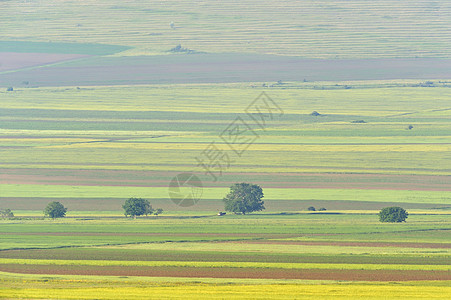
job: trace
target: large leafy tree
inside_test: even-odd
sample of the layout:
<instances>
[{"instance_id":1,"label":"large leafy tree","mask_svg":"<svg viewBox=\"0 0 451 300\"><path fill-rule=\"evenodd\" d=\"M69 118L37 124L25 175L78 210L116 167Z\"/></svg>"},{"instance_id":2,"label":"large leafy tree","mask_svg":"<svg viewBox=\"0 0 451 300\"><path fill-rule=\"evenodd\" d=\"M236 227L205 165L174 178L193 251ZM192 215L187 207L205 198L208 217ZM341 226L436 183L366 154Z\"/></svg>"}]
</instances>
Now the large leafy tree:
<instances>
[{"instance_id":1,"label":"large leafy tree","mask_svg":"<svg viewBox=\"0 0 451 300\"><path fill-rule=\"evenodd\" d=\"M135 218L138 216L152 214L154 211L148 200L141 198L132 198L134 197L127 199L123 206L125 217L129 216Z\"/></svg>"},{"instance_id":2,"label":"large leafy tree","mask_svg":"<svg viewBox=\"0 0 451 300\"><path fill-rule=\"evenodd\" d=\"M400 207L387 207L382 209L379 213L379 218L380 222L403 222L407 219L408 215L407 211L404 209Z\"/></svg>"},{"instance_id":3,"label":"large leafy tree","mask_svg":"<svg viewBox=\"0 0 451 300\"><path fill-rule=\"evenodd\" d=\"M230 187L230 191L223 200L225 204L225 210L227 211L244 214L265 209L264 205L264 201L261 200L264 196L262 189L260 186L254 184L244 183L236 183Z\"/></svg>"},{"instance_id":4,"label":"large leafy tree","mask_svg":"<svg viewBox=\"0 0 451 300\"><path fill-rule=\"evenodd\" d=\"M50 202L46 207L44 211L44 216L52 218L52 219L65 217L67 211L67 207L66 209L60 202L53 201L55 202Z\"/></svg>"}]
</instances>

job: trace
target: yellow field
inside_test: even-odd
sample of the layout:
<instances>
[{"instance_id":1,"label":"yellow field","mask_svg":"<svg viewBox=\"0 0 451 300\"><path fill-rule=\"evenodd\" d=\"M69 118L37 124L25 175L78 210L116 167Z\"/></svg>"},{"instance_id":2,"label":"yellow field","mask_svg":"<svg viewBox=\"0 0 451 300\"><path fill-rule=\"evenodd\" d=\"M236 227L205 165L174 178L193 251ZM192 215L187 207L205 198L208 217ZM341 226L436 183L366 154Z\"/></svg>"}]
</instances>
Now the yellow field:
<instances>
[{"instance_id":1,"label":"yellow field","mask_svg":"<svg viewBox=\"0 0 451 300\"><path fill-rule=\"evenodd\" d=\"M451 294L451 286L419 286L403 284L345 284L272 284L250 285L235 284L227 285L201 284L185 284L163 283L149 286L143 285L135 287L110 287L90 288L70 287L70 280L64 289L60 288L44 288L40 289L28 288L16 289L9 288L0 290L0 298L29 299L122 299L126 298L131 299L316 299L364 299L448 299L447 295Z\"/></svg>"}]
</instances>

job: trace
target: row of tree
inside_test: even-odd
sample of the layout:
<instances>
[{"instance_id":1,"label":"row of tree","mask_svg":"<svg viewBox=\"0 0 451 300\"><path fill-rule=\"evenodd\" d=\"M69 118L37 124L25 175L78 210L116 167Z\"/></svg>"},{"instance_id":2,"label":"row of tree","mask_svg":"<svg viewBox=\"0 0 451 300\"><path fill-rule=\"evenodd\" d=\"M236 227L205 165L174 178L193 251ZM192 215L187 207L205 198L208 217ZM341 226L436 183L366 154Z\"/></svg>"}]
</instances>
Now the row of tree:
<instances>
[{"instance_id":1,"label":"row of tree","mask_svg":"<svg viewBox=\"0 0 451 300\"><path fill-rule=\"evenodd\" d=\"M159 208L157 209L153 209L148 200L140 198L135 198L133 197L126 200L123 206L125 216L128 217L136 218L137 216L146 215L146 216L151 214L156 215L163 213L163 209ZM44 216L52 219L65 217L67 212L67 208L59 202L54 201L48 204L44 210Z\"/></svg>"},{"instance_id":2,"label":"row of tree","mask_svg":"<svg viewBox=\"0 0 451 300\"><path fill-rule=\"evenodd\" d=\"M254 184L242 183L238 183L231 186L230 191L223 200L225 204L225 210L231 212L244 214L265 209L262 199L264 195L261 187ZM406 210L400 207L385 207L378 214L380 222L405 222L408 216L408 214ZM316 211L315 207L311 206L307 209L310 211ZM321 208L317 211L325 211L325 208Z\"/></svg>"},{"instance_id":3,"label":"row of tree","mask_svg":"<svg viewBox=\"0 0 451 300\"><path fill-rule=\"evenodd\" d=\"M230 191L223 199L226 211L238 214L243 214L265 210L264 203L262 199L264 196L262 188L258 185L246 183L238 183L230 186ZM125 216L133 218L144 215L158 215L164 212L162 208L154 209L147 199L133 197L126 200L123 206ZM385 207L379 213L379 220L382 222L403 222L408 218L408 214L402 207ZM44 217L55 218L65 217L67 210L61 203L56 201L48 204L44 211ZM0 211L2 218L10 218L14 216L10 209L4 209ZM316 211L315 207L309 207L308 211ZM318 211L323 211L326 209L322 208Z\"/></svg>"}]
</instances>

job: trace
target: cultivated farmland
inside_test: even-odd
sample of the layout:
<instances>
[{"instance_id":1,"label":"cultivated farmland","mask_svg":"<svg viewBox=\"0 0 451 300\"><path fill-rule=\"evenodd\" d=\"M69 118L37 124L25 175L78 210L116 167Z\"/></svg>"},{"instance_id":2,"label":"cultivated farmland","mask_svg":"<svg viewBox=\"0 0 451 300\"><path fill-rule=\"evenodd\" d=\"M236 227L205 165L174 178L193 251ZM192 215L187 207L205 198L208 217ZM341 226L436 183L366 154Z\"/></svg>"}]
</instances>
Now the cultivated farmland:
<instances>
[{"instance_id":1,"label":"cultivated farmland","mask_svg":"<svg viewBox=\"0 0 451 300\"><path fill-rule=\"evenodd\" d=\"M222 199L228 186L239 181L259 182L265 190L265 200L270 210L301 210L315 203L335 209L374 209L390 203L402 203L412 208L444 208L450 201L450 150L449 87L385 87L394 83L366 87L364 83L354 83L354 89L330 89L320 90L298 83L261 90L244 84L220 86L216 85L150 86L24 89L3 94L5 100L0 114L2 150L2 198L6 206L15 209L40 209L44 203L56 198L65 199L75 210L120 210L123 200L133 195L149 198L165 209L174 210L178 207L169 200L167 187L173 176L183 172L196 172L204 184L204 200L188 209L217 211L222 209ZM268 124L264 129L253 128L258 136L241 158L219 136L236 117L250 119L244 112L250 102L263 91L284 109L284 115ZM197 165L196 160L213 142L233 159L227 169L217 170L214 178ZM320 117L309 116L314 109L322 112ZM365 206L366 202L381 204ZM427 103L426 99L434 99L434 103ZM211 108L222 113L210 113ZM336 200L345 201L342 207ZM352 123L363 119L366 123Z\"/></svg>"},{"instance_id":2,"label":"cultivated farmland","mask_svg":"<svg viewBox=\"0 0 451 300\"><path fill-rule=\"evenodd\" d=\"M451 116L450 1L328 1L116 1L0 1L0 209L6 218L0 220L0 298L11 299L393 299L446 299L451 292ZM241 182L255 183L263 188L265 211L243 215L224 212L223 198L232 184ZM122 206L129 197L141 197L165 211L161 215L124 218ZM410 213L405 223L380 223L377 213L386 206L401 206ZM65 219L43 219L43 208L54 200L69 208ZM196 188L175 187L187 173L200 179ZM196 194L195 199L181 200L185 192ZM8 217L3 209L11 209L15 216Z\"/></svg>"},{"instance_id":3,"label":"cultivated farmland","mask_svg":"<svg viewBox=\"0 0 451 300\"><path fill-rule=\"evenodd\" d=\"M227 297L234 295L236 290L247 287L262 288L271 281L274 291L265 290L267 296L276 295L279 288L287 285L293 287L285 291L287 298L293 297L305 289L315 294L316 288L335 287L351 294L363 284L331 283L337 280L349 282L356 281L364 283L369 287L397 295L405 290L417 291L416 298L429 298L428 287L446 292L450 287L442 284L451 279L449 231L450 223L449 215L412 215L410 223L396 225L386 224L380 225L374 215L356 214L264 214L260 215L218 217L213 215L202 218L177 216L157 217L133 221L129 220L105 220L71 219L59 221L24 221L12 224L2 223L2 250L0 256L2 280L11 288L0 290L0 296L13 292L18 297L39 297L40 293L54 293L53 288L70 288L75 294L58 294L65 298L70 298L87 289L99 292L114 287L133 293L150 286L170 289L178 292L187 291L197 286L200 291L214 291ZM398 281L399 291L391 290L390 284L381 284L388 281ZM372 295L368 291L359 293L362 297ZM259 295L257 291L250 292L253 297ZM19 273L31 275L10 275ZM42 286L45 280L47 287ZM22 282L28 285L25 289Z\"/></svg>"}]
</instances>

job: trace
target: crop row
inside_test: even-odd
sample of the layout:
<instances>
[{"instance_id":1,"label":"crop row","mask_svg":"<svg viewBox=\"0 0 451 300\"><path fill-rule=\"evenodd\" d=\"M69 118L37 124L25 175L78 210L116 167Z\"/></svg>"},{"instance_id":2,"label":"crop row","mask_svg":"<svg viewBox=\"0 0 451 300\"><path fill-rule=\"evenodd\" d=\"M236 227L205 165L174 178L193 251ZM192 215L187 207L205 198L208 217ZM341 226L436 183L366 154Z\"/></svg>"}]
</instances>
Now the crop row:
<instances>
[{"instance_id":1,"label":"crop row","mask_svg":"<svg viewBox=\"0 0 451 300\"><path fill-rule=\"evenodd\" d=\"M34 265L59 265L64 266L68 265L91 266L118 266L131 267L135 266L140 267L191 267L214 268L220 268L224 267L233 268L267 268L290 269L327 269L350 270L426 270L451 271L451 265L415 265L393 264L343 264L321 263L274 263L252 262L226 262L186 261L124 261L102 260L63 260L41 259L16 259L0 258L0 264L7 264Z\"/></svg>"}]
</instances>

